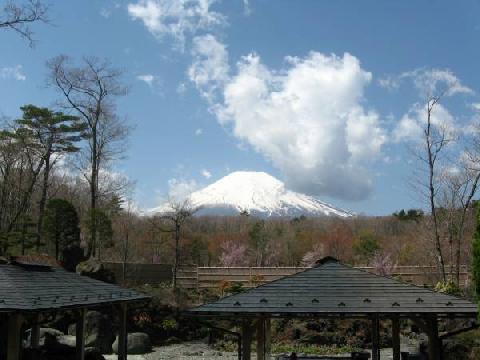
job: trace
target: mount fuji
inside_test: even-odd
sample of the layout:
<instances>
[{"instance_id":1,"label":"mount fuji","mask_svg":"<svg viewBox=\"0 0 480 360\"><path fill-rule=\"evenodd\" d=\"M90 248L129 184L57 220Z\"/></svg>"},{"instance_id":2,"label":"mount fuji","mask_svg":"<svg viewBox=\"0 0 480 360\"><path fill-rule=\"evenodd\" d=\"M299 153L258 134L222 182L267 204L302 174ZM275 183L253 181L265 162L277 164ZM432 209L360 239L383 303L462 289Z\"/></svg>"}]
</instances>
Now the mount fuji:
<instances>
[{"instance_id":1,"label":"mount fuji","mask_svg":"<svg viewBox=\"0 0 480 360\"><path fill-rule=\"evenodd\" d=\"M327 216L350 217L354 214L334 207L314 197L286 189L284 183L272 176L264 172L258 172L236 171L209 185L188 195L187 200L192 207L199 207L198 215L236 215L243 212L262 217L274 217L285 216L290 217L303 215L308 216ZM151 210L150 213L159 213L168 211L170 204L164 204Z\"/></svg>"}]
</instances>

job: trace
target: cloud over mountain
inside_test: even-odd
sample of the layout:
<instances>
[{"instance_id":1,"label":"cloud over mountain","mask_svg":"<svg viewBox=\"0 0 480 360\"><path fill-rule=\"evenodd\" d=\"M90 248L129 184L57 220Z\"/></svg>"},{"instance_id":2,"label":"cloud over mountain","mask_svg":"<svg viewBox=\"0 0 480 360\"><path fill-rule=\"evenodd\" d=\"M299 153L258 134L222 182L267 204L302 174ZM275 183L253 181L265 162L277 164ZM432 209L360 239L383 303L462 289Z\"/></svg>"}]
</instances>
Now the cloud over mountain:
<instances>
[{"instance_id":1,"label":"cloud over mountain","mask_svg":"<svg viewBox=\"0 0 480 360\"><path fill-rule=\"evenodd\" d=\"M371 192L372 180L367 164L380 152L387 136L380 126L378 114L373 110L366 109L363 100L364 89L371 81L373 75L361 68L359 59L347 53L341 57L313 52L304 57L286 57L284 68L272 69L262 63L260 56L253 53L243 57L237 64L236 73L232 75L225 46L210 35L195 38L193 53L195 60L189 71L190 78L209 102L220 123L231 128L233 134L239 139L249 144L284 174L287 184L295 190L311 194L321 194L347 199L363 199Z\"/></svg>"}]
</instances>

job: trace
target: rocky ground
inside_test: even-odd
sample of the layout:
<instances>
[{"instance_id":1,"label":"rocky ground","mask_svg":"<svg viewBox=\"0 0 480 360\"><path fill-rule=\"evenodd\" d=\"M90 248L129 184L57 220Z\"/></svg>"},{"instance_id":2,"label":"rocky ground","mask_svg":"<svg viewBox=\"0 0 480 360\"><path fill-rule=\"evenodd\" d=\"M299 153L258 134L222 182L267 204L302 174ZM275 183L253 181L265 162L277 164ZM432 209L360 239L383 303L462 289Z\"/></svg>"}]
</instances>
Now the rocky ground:
<instances>
[{"instance_id":1,"label":"rocky ground","mask_svg":"<svg viewBox=\"0 0 480 360\"><path fill-rule=\"evenodd\" d=\"M197 342L191 342L189 343L185 343L153 348L151 353L143 355L129 355L127 360L165 360L169 359L174 360L205 360L209 359L236 360L238 354L230 352L221 352L208 347L206 344ZM384 349L381 358L387 360L393 359L391 349ZM116 355L105 355L105 360L116 360ZM252 359L257 358L253 354Z\"/></svg>"}]
</instances>

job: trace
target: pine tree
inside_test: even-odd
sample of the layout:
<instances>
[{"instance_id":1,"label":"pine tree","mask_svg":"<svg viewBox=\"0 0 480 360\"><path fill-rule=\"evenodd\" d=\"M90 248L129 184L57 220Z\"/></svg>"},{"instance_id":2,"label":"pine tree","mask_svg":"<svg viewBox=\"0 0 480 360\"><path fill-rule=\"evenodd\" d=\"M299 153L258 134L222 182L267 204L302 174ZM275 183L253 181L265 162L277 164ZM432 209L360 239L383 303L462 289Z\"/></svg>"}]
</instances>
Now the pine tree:
<instances>
[{"instance_id":1,"label":"pine tree","mask_svg":"<svg viewBox=\"0 0 480 360\"><path fill-rule=\"evenodd\" d=\"M65 249L69 247L79 245L80 239L79 219L76 211L73 205L67 201L62 199L50 199L46 206L43 227L43 236L47 243L47 247L52 249L56 259L61 261L61 255Z\"/></svg>"},{"instance_id":2,"label":"pine tree","mask_svg":"<svg viewBox=\"0 0 480 360\"><path fill-rule=\"evenodd\" d=\"M30 146L36 149L39 158L43 165L43 179L41 187L41 197L39 203L36 246L38 252L42 241L41 240L44 212L48 194L49 181L50 173L59 156L79 151L79 149L75 144L85 138L84 132L87 126L82 123L78 117L65 114L61 112L54 112L46 108L42 108L31 105L22 106L23 115L21 119L15 120L20 127L18 131L24 136L22 137L29 139Z\"/></svg>"}]
</instances>

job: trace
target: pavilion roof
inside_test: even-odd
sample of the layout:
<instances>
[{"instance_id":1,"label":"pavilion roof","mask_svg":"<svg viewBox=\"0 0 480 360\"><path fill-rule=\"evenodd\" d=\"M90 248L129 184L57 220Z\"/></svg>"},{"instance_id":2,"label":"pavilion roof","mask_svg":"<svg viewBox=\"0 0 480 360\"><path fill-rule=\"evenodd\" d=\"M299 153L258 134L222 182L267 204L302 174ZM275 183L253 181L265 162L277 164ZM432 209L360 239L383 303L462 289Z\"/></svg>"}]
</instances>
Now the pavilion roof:
<instances>
[{"instance_id":1,"label":"pavilion roof","mask_svg":"<svg viewBox=\"0 0 480 360\"><path fill-rule=\"evenodd\" d=\"M145 300L149 297L130 289L126 289L116 285L104 282L64 270L58 267L35 264L16 263L0 264L0 312L27 311L43 311L67 308L75 308L124 302Z\"/></svg>"},{"instance_id":2,"label":"pavilion roof","mask_svg":"<svg viewBox=\"0 0 480 360\"><path fill-rule=\"evenodd\" d=\"M246 316L264 314L270 316L328 316L332 315L341 316L368 316L374 314L389 316L409 316L430 314L440 316L475 317L477 313L477 305L464 299L436 292L430 289L402 282L392 278L373 274L341 263L330 256L317 262L316 266L299 273L282 278L238 294L226 297L215 302L203 305L190 310L189 313L199 315L229 315L236 314Z\"/></svg>"}]
</instances>

